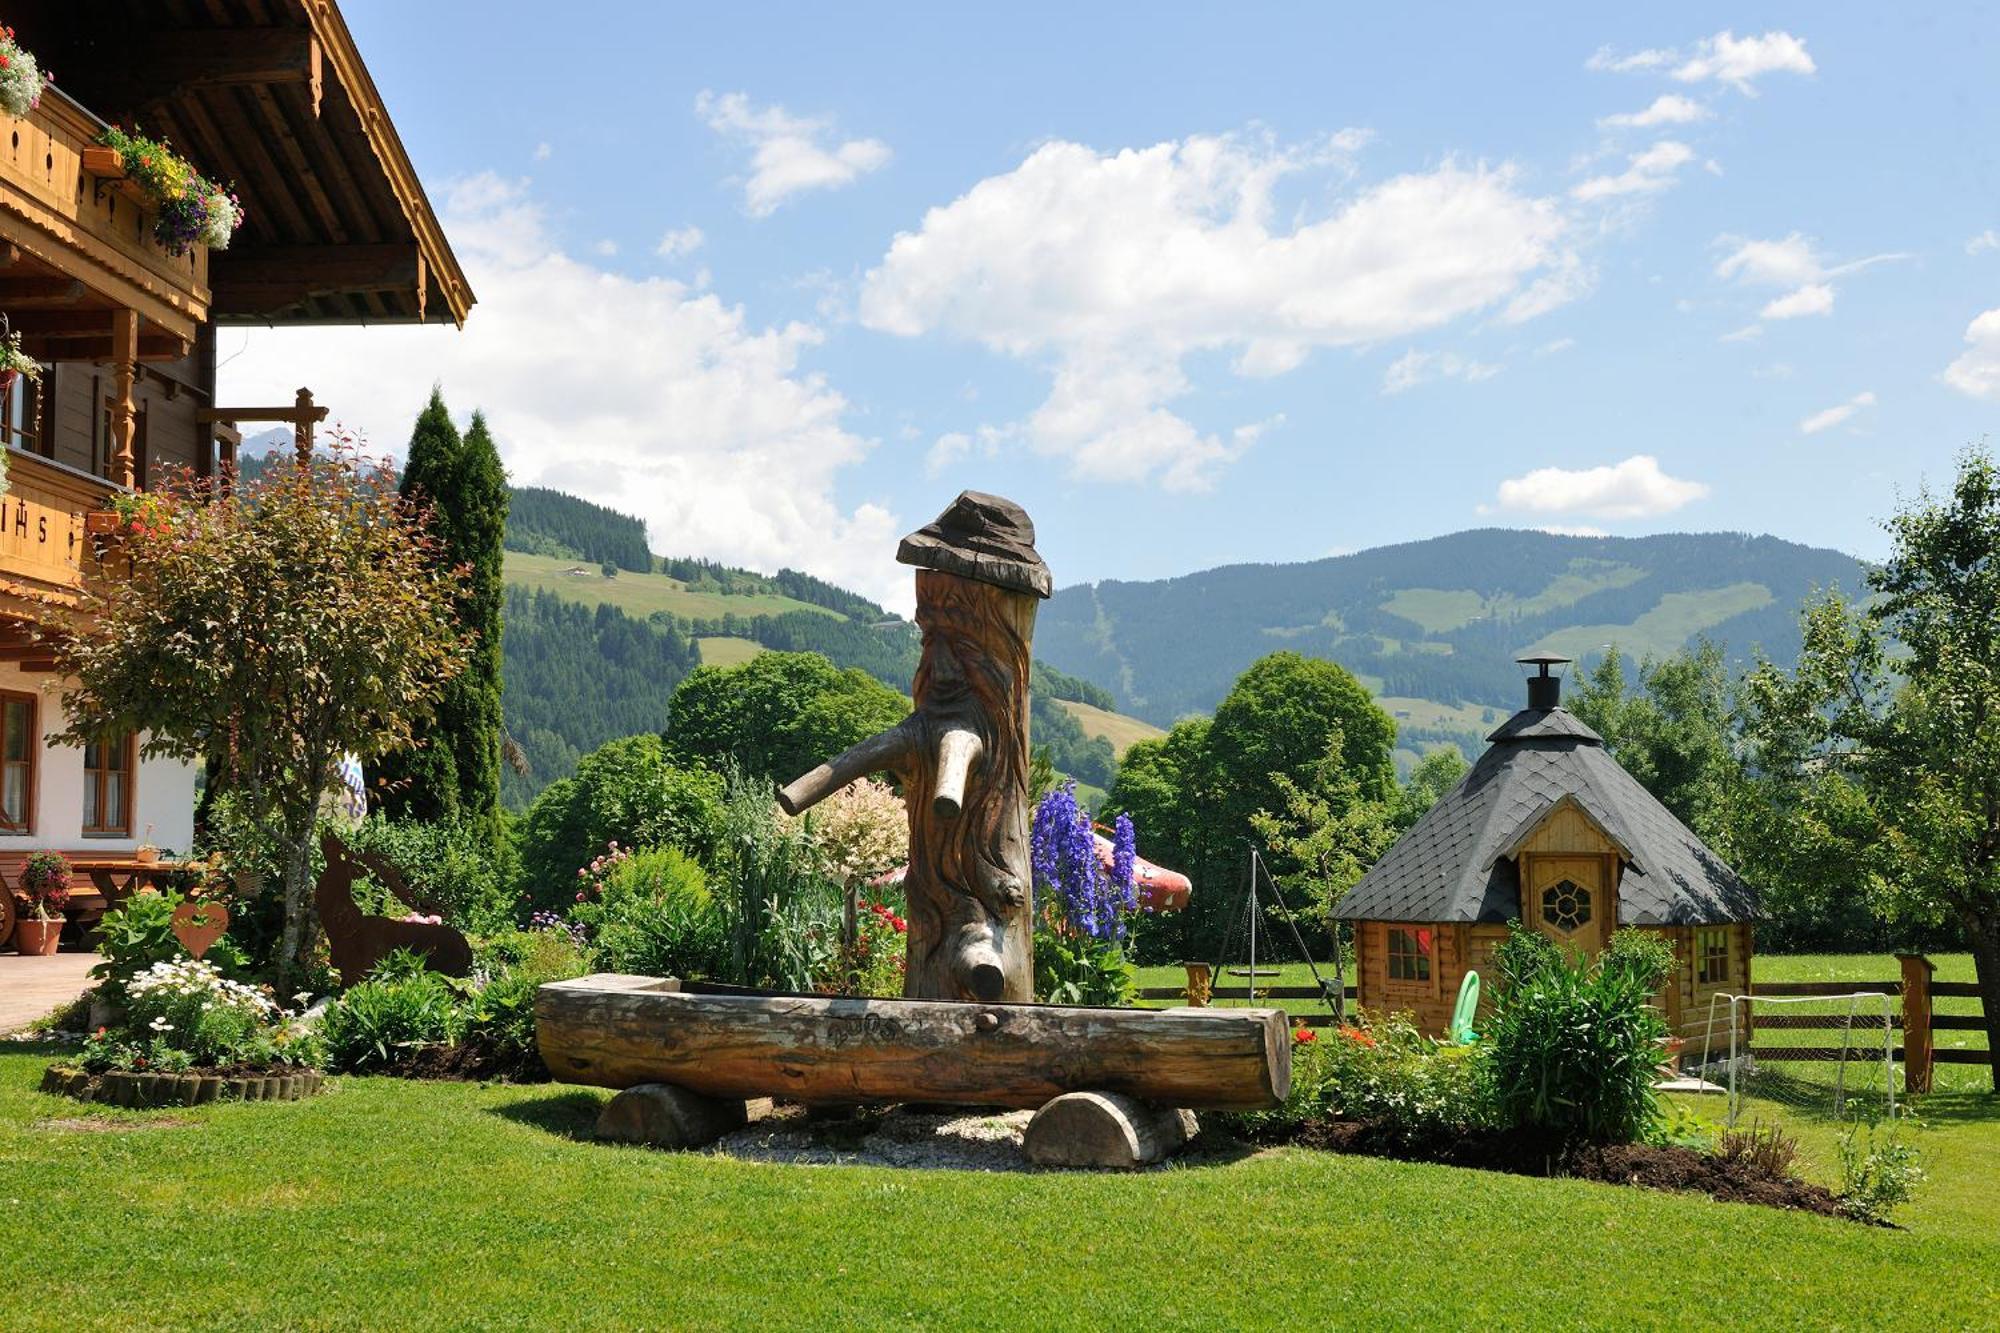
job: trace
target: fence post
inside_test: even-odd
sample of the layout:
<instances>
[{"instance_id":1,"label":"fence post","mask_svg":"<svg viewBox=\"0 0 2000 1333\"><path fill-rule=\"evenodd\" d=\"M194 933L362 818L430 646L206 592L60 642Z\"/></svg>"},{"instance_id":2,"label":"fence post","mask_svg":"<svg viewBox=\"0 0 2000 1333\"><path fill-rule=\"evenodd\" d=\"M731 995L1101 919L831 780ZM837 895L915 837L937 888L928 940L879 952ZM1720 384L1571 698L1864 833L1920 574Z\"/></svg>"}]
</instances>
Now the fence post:
<instances>
[{"instance_id":1,"label":"fence post","mask_svg":"<svg viewBox=\"0 0 2000 1333\"><path fill-rule=\"evenodd\" d=\"M1901 953L1896 955L1901 966L1905 1095L1929 1093L1932 1086L1933 1062L1932 1002L1930 987L1934 966L1923 954Z\"/></svg>"},{"instance_id":2,"label":"fence post","mask_svg":"<svg viewBox=\"0 0 2000 1333\"><path fill-rule=\"evenodd\" d=\"M1200 962L1188 962L1184 964L1187 974L1186 997L1190 1007L1207 1007L1210 1003L1212 992L1212 965Z\"/></svg>"}]
</instances>

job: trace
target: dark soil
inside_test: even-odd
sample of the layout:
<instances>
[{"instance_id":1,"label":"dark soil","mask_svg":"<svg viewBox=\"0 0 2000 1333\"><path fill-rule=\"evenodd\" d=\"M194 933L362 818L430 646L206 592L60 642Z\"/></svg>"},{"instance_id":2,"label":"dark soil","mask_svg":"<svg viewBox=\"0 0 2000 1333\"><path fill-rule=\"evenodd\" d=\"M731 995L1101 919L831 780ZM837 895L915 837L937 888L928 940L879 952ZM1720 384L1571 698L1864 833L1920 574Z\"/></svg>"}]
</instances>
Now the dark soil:
<instances>
[{"instance_id":1,"label":"dark soil","mask_svg":"<svg viewBox=\"0 0 2000 1333\"><path fill-rule=\"evenodd\" d=\"M462 1043L454 1046L426 1046L408 1052L386 1067L370 1069L362 1072L423 1080L484 1082L501 1081L528 1083L549 1081L549 1073L537 1054L531 1053L524 1057L505 1054L480 1044Z\"/></svg>"},{"instance_id":2,"label":"dark soil","mask_svg":"<svg viewBox=\"0 0 2000 1333\"><path fill-rule=\"evenodd\" d=\"M1471 1131L1450 1140L1414 1144L1369 1124L1347 1121L1309 1123L1287 1141L1313 1148L1497 1171L1537 1177L1559 1177L1705 1194L1717 1200L1799 1210L1830 1217L1851 1217L1828 1189L1741 1159L1731 1160L1679 1146L1573 1143L1523 1131Z\"/></svg>"}]
</instances>

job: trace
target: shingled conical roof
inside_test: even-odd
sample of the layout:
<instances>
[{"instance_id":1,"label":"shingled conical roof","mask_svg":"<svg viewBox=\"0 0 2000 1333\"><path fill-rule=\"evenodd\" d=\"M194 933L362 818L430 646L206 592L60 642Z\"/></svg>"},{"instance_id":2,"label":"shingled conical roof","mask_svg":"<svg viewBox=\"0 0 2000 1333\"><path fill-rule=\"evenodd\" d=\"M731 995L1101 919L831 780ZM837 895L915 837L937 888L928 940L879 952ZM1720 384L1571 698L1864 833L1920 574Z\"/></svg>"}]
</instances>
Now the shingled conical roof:
<instances>
[{"instance_id":1,"label":"shingled conical roof","mask_svg":"<svg viewBox=\"0 0 2000 1333\"><path fill-rule=\"evenodd\" d=\"M1600 736L1560 706L1523 709L1491 734L1491 746L1461 782L1438 801L1341 900L1333 914L1343 919L1436 922L1503 922L1521 913L1515 850L1559 803L1572 800L1622 851L1618 919L1623 925L1687 925L1751 920L1757 915L1755 894L1740 877L1609 755Z\"/></svg>"}]
</instances>

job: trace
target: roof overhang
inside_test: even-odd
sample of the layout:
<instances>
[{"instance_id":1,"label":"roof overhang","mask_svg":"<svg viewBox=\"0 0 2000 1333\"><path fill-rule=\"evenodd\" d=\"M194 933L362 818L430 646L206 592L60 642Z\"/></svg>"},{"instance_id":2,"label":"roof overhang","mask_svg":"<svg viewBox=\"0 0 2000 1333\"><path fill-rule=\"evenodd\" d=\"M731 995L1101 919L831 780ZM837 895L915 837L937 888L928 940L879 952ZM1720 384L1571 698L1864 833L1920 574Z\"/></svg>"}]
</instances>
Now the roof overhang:
<instances>
[{"instance_id":1,"label":"roof overhang","mask_svg":"<svg viewBox=\"0 0 2000 1333\"><path fill-rule=\"evenodd\" d=\"M463 323L475 298L335 0L210 0L203 4L153 3L135 6L120 0L16 0L9 14L25 45L62 74L62 87L99 114L168 138L207 176L235 184L247 216L230 248L210 254L211 318L218 322L276 324Z\"/></svg>"}]
</instances>

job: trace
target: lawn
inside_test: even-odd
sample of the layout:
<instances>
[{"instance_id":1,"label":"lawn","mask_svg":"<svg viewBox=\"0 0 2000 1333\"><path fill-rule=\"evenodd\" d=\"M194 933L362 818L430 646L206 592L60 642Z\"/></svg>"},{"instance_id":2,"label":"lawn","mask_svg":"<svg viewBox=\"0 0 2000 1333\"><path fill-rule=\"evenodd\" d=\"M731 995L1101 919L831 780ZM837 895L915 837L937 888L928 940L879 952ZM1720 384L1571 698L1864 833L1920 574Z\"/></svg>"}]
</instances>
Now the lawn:
<instances>
[{"instance_id":1,"label":"lawn","mask_svg":"<svg viewBox=\"0 0 2000 1333\"><path fill-rule=\"evenodd\" d=\"M1990 1317L2000 1285L2000 1098L1963 1090L1925 1099L1915 1134L1932 1177L1896 1232L1701 1198L1287 1150L1195 1160L1141 1175L999 1174L776 1166L591 1144L586 1136L604 1092L549 1086L487 1086L348 1077L316 1101L139 1113L91 1109L34 1091L47 1051L0 1046L0 1225L35 1275L8 1306L9 1329L123 1326L324 1327L889 1327L1647 1325L1727 1321L1751 1327L1969 1327ZM1759 974L1881 976L1879 959L1772 960ZM1800 1125L1803 1153L1817 1175L1832 1161L1832 1129Z\"/></svg>"},{"instance_id":2,"label":"lawn","mask_svg":"<svg viewBox=\"0 0 2000 1333\"><path fill-rule=\"evenodd\" d=\"M96 1112L78 1129L76 1105L33 1092L44 1055L0 1055L0 1225L35 1273L9 1304L9 1327L182 1326L954 1327L1435 1325L1708 1322L1719 1312L1748 1326L1964 1327L2000 1296L2000 1229L1977 1189L1939 1190L1903 1233L1695 1198L1289 1151L1128 1176L1006 1175L768 1166L584 1142L599 1092L343 1078L333 1093L300 1105L230 1105L167 1113ZM1925 1135L1940 1142L1995 1136L1991 1107Z\"/></svg>"}]
</instances>

